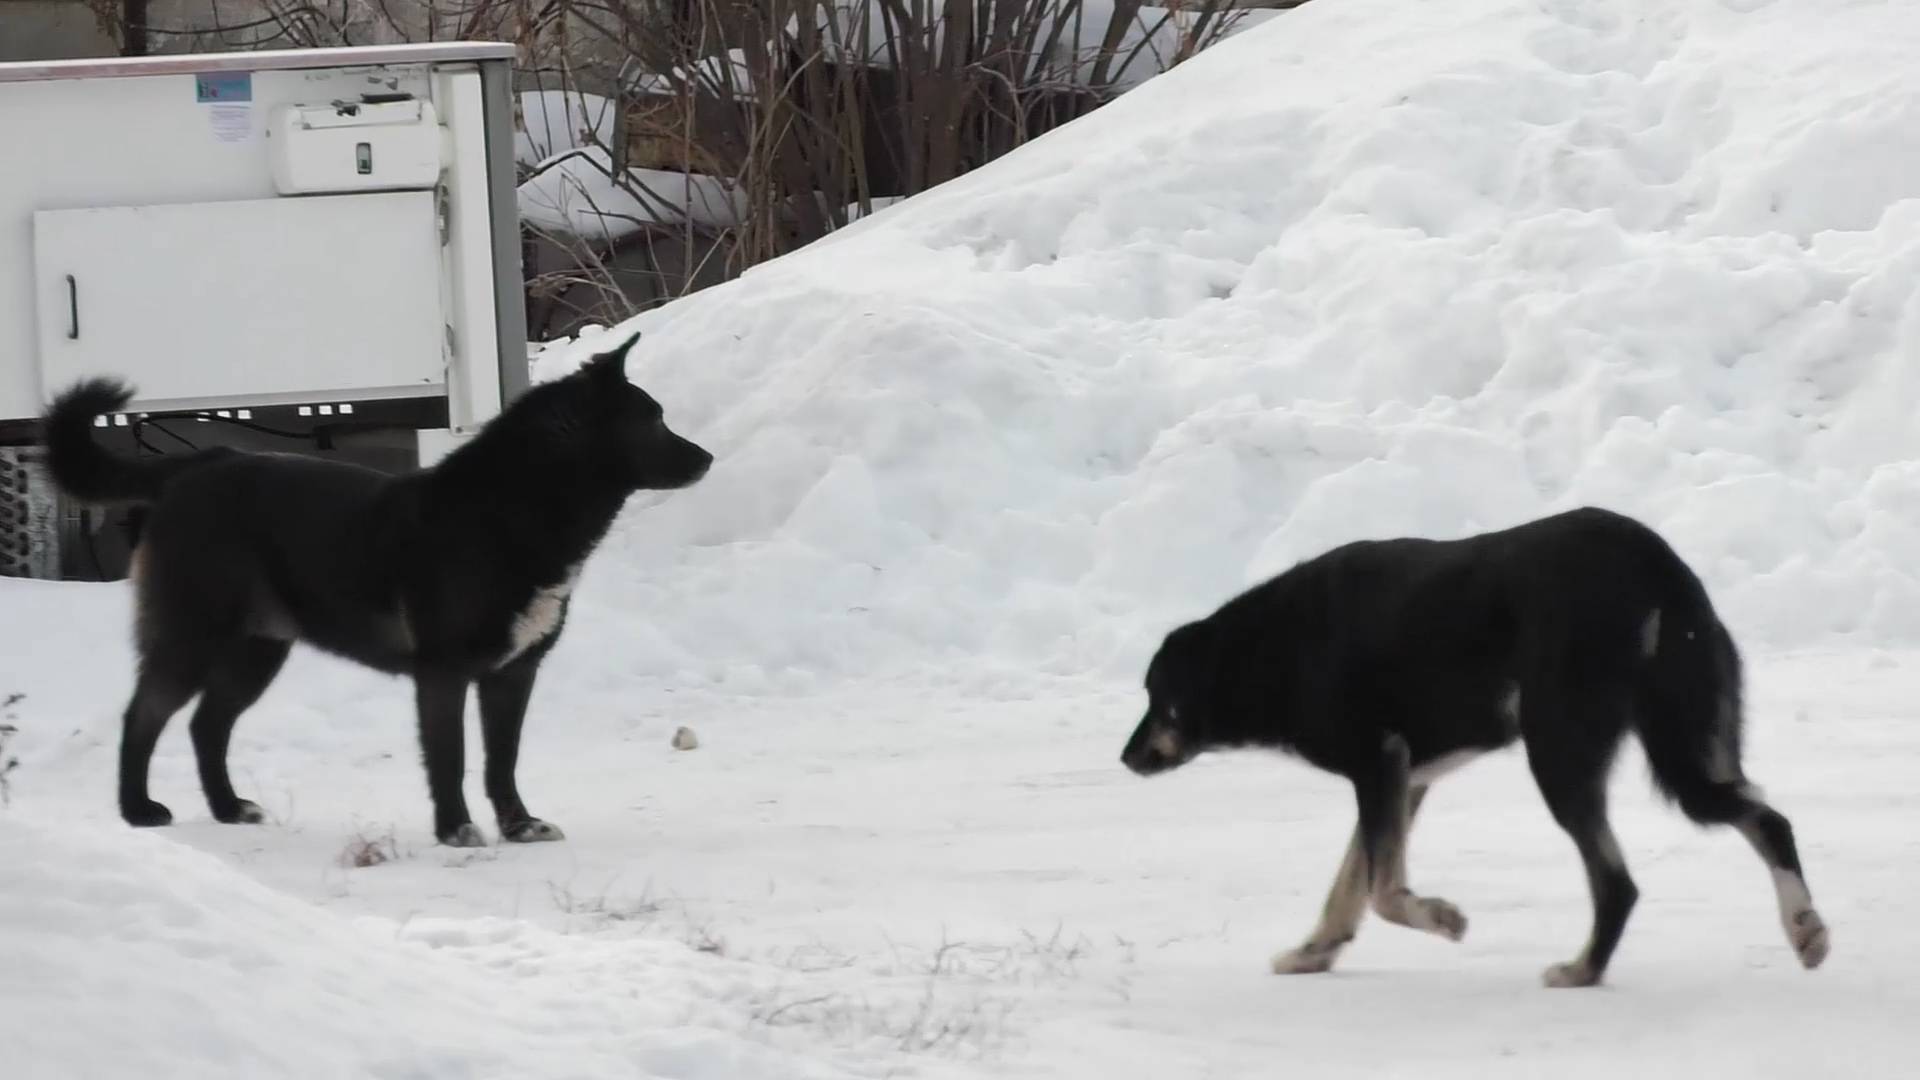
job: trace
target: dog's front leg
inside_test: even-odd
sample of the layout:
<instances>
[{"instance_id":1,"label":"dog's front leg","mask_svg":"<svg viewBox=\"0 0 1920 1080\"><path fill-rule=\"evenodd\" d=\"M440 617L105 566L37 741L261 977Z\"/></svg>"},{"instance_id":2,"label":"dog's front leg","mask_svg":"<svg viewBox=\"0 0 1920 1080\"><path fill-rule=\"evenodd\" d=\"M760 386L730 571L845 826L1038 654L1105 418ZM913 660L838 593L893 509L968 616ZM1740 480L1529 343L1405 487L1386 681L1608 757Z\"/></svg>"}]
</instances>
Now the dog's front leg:
<instances>
[{"instance_id":1,"label":"dog's front leg","mask_svg":"<svg viewBox=\"0 0 1920 1080\"><path fill-rule=\"evenodd\" d=\"M421 671L415 677L420 740L435 817L435 833L440 842L455 847L483 847L486 842L479 829L472 823L462 789L464 769L464 708L467 690L467 678L438 671Z\"/></svg>"},{"instance_id":2,"label":"dog's front leg","mask_svg":"<svg viewBox=\"0 0 1920 1080\"><path fill-rule=\"evenodd\" d=\"M545 647L537 647L503 668L478 679L478 695L485 754L485 784L503 839L510 842L558 841L565 838L559 827L530 815L517 790L516 774L517 756L524 719Z\"/></svg>"},{"instance_id":3,"label":"dog's front leg","mask_svg":"<svg viewBox=\"0 0 1920 1080\"><path fill-rule=\"evenodd\" d=\"M1383 741L1376 769L1371 778L1355 777L1360 807L1361 829L1368 857L1371 898L1374 911L1387 921L1459 941L1465 935L1467 920L1455 906L1443 899L1414 896L1407 883L1406 850L1412 820L1426 792L1425 786L1410 787L1410 753L1404 738L1390 733Z\"/></svg>"},{"instance_id":4,"label":"dog's front leg","mask_svg":"<svg viewBox=\"0 0 1920 1080\"><path fill-rule=\"evenodd\" d=\"M1277 974L1319 973L1330 970L1342 949L1352 940L1365 914L1370 896L1376 896L1384 883L1404 882L1404 838L1412 817L1424 795L1424 787L1409 787L1409 758L1404 740L1390 735L1377 757L1362 763L1353 776L1360 818L1326 899L1318 926L1299 947L1273 956L1270 967Z\"/></svg>"},{"instance_id":5,"label":"dog's front leg","mask_svg":"<svg viewBox=\"0 0 1920 1080\"><path fill-rule=\"evenodd\" d=\"M1274 974L1297 974L1318 973L1330 970L1345 945L1352 940L1365 913L1368 893L1367 868L1362 831L1356 828L1323 907L1320 922L1305 942L1296 948L1274 955L1270 961Z\"/></svg>"}]
</instances>

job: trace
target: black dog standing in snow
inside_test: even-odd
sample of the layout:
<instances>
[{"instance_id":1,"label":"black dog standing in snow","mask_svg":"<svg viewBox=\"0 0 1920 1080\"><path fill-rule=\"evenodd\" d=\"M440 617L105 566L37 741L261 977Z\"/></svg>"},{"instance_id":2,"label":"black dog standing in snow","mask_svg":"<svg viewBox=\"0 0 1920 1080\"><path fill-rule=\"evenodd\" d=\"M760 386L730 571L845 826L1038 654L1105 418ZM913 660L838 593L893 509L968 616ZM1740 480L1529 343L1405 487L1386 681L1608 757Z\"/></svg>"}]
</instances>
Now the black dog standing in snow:
<instances>
[{"instance_id":1,"label":"black dog standing in snow","mask_svg":"<svg viewBox=\"0 0 1920 1080\"><path fill-rule=\"evenodd\" d=\"M1592 935L1579 957L1544 972L1549 987L1589 986L1600 982L1638 896L1607 817L1607 776L1625 732L1637 732L1659 789L1696 823L1734 825L1770 868L1786 937L1806 969L1822 963L1830 942L1802 874L1790 824L1749 785L1741 769L1742 693L1739 655L1696 576L1656 533L1630 518L1585 508L1460 540L1397 539L1346 544L1293 568L1167 636L1146 673L1149 709L1123 751L1122 762L1141 776L1171 770L1207 750L1242 747L1280 748L1353 782L1359 823L1315 930L1303 945L1272 959L1276 974L1326 972L1356 931L1367 905L1390 922L1460 940L1467 922L1453 904L1412 894L1406 881L1405 848L1411 821L1430 783L1473 757L1522 739L1533 776L1554 818L1573 839L1585 866L1594 905Z\"/></svg>"},{"instance_id":2,"label":"black dog standing in snow","mask_svg":"<svg viewBox=\"0 0 1920 1080\"><path fill-rule=\"evenodd\" d=\"M434 468L399 476L305 456L213 450L183 457L125 458L100 449L89 432L96 417L125 408L132 391L110 379L84 382L58 397L45 418L51 471L61 489L83 501L152 505L131 564L137 599L138 680L123 722L119 783L121 815L136 827L168 824L172 814L148 795L148 765L159 736L172 715L198 693L191 733L204 794L217 821L261 822L260 807L234 794L226 763L231 728L275 678L295 640L415 681L421 744L439 841L460 847L485 844L463 796L465 703L469 684L476 684L485 750L485 787L505 841L561 840L560 829L531 815L518 795L515 770L522 725L539 666L562 630L577 573L631 493L691 486L709 470L711 454L667 428L660 405L625 377L625 359L638 334L564 378L532 388Z\"/></svg>"}]
</instances>

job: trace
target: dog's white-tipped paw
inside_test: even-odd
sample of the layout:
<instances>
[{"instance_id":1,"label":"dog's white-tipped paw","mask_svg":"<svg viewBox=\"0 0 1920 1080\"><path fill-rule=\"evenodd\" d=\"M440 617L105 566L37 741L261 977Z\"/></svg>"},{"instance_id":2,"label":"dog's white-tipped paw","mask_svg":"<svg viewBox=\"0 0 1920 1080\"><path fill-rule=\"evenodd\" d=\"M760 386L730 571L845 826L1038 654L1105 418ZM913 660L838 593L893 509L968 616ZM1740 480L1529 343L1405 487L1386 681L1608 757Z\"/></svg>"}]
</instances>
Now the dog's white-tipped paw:
<instances>
[{"instance_id":1,"label":"dog's white-tipped paw","mask_svg":"<svg viewBox=\"0 0 1920 1080\"><path fill-rule=\"evenodd\" d=\"M1449 902L1438 898L1419 898L1414 901L1420 928L1456 943L1464 938L1468 925L1467 917L1455 906Z\"/></svg>"},{"instance_id":2,"label":"dog's white-tipped paw","mask_svg":"<svg viewBox=\"0 0 1920 1080\"><path fill-rule=\"evenodd\" d=\"M1416 896L1402 888L1389 895L1376 897L1372 905L1376 913L1391 923L1443 937L1455 942L1463 940L1469 921L1456 906L1443 899Z\"/></svg>"},{"instance_id":3,"label":"dog's white-tipped paw","mask_svg":"<svg viewBox=\"0 0 1920 1080\"><path fill-rule=\"evenodd\" d=\"M1297 948L1277 953L1270 960L1271 971L1277 975L1286 975L1324 973L1331 969L1338 952L1337 947L1320 947L1301 946Z\"/></svg>"},{"instance_id":4,"label":"dog's white-tipped paw","mask_svg":"<svg viewBox=\"0 0 1920 1080\"><path fill-rule=\"evenodd\" d=\"M1810 970L1818 967L1828 955L1830 944L1829 930L1823 920L1815 910L1809 908L1797 914L1788 930L1789 940L1804 968Z\"/></svg>"},{"instance_id":5,"label":"dog's white-tipped paw","mask_svg":"<svg viewBox=\"0 0 1920 1080\"><path fill-rule=\"evenodd\" d=\"M551 823L536 818L512 824L503 828L503 839L515 843L525 843L559 841L565 838L561 829Z\"/></svg>"},{"instance_id":6,"label":"dog's white-tipped paw","mask_svg":"<svg viewBox=\"0 0 1920 1080\"><path fill-rule=\"evenodd\" d=\"M469 821L459 826L449 834L439 837L442 843L451 847L465 848L484 847L488 845L484 835L478 827Z\"/></svg>"},{"instance_id":7,"label":"dog's white-tipped paw","mask_svg":"<svg viewBox=\"0 0 1920 1080\"><path fill-rule=\"evenodd\" d=\"M1549 988L1571 988L1590 987L1598 984L1600 978L1584 960L1551 965L1542 974L1542 983Z\"/></svg>"}]
</instances>

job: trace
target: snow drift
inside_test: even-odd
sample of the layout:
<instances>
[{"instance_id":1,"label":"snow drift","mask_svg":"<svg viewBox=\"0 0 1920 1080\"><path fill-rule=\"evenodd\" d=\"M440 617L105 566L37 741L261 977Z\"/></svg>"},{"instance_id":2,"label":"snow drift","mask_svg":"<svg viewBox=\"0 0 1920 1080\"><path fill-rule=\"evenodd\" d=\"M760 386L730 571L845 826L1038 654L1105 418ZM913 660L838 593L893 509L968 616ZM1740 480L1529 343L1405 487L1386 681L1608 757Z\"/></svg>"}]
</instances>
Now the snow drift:
<instances>
[{"instance_id":1,"label":"snow drift","mask_svg":"<svg viewBox=\"0 0 1920 1080\"><path fill-rule=\"evenodd\" d=\"M0 977L10 1075L24 1080L126 1075L131 1061L148 1077L601 1077L750 1078L844 1076L797 1053L741 1038L729 1002L729 971L686 947L667 942L580 942L510 920L345 920L254 883L221 861L148 832L46 821L14 813L0 837Z\"/></svg>"},{"instance_id":2,"label":"snow drift","mask_svg":"<svg viewBox=\"0 0 1920 1080\"><path fill-rule=\"evenodd\" d=\"M1700 569L1742 640L1788 646L1855 634L1884 642L1920 638L1920 428L1912 423L1920 381L1920 65L1920 4L1628 0L1422 4L1345 0L1309 5L1244 34L1017 153L745 276L629 322L647 335L634 373L720 461L703 486L637 513L589 577L587 615L639 647L638 670L739 683L964 663L1129 676L1169 622L1208 609L1235 589L1337 542L1382 534L1458 535L1587 502L1645 517ZM548 349L539 376L569 371L598 338Z\"/></svg>"}]
</instances>

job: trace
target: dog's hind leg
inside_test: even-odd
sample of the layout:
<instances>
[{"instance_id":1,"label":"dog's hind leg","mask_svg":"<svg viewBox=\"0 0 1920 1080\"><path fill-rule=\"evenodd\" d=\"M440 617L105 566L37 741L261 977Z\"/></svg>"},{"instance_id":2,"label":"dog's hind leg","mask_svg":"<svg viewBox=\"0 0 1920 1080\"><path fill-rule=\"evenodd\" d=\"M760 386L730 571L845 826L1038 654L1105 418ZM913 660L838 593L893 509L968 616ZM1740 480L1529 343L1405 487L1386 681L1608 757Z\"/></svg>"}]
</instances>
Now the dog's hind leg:
<instances>
[{"instance_id":1,"label":"dog's hind leg","mask_svg":"<svg viewBox=\"0 0 1920 1080\"><path fill-rule=\"evenodd\" d=\"M1608 703L1604 695L1576 706L1571 696L1556 700L1528 691L1528 701L1538 701L1541 707L1529 711L1525 729L1529 767L1555 820L1574 841L1587 876L1593 907L1593 921L1587 945L1575 959L1549 967L1541 977L1548 988L1589 987L1600 983L1639 896L1607 816L1606 784L1613 758L1626 725L1624 709Z\"/></svg>"},{"instance_id":2,"label":"dog's hind leg","mask_svg":"<svg viewBox=\"0 0 1920 1080\"><path fill-rule=\"evenodd\" d=\"M1829 930L1812 903L1789 819L1767 804L1745 780L1715 780L1700 772L1685 772L1668 759L1654 757L1653 745L1649 743L1649 756L1658 774L1664 770L1663 782L1675 793L1684 813L1698 824L1733 824L1769 868L1776 896L1780 921L1789 943L1803 967L1810 970L1822 964L1830 949Z\"/></svg>"},{"instance_id":3,"label":"dog's hind leg","mask_svg":"<svg viewBox=\"0 0 1920 1080\"><path fill-rule=\"evenodd\" d=\"M1622 936L1628 917L1638 898L1638 890L1630 876L1616 838L1607 819L1603 792L1596 792L1588 796L1573 796L1557 800L1554 816L1574 840L1587 875L1594 911L1594 919L1588 942L1576 959L1549 967L1543 974L1544 984L1555 989L1598 985Z\"/></svg>"},{"instance_id":4,"label":"dog's hind leg","mask_svg":"<svg viewBox=\"0 0 1920 1080\"><path fill-rule=\"evenodd\" d=\"M516 770L521 731L537 673L546 648L538 646L505 667L478 679L478 695L485 755L485 789L494 809L503 840L511 842L557 841L565 838L559 827L530 815L517 791Z\"/></svg>"},{"instance_id":5,"label":"dog's hind leg","mask_svg":"<svg viewBox=\"0 0 1920 1080\"><path fill-rule=\"evenodd\" d=\"M213 817L223 823L259 823L266 819L260 806L235 794L226 764L231 733L237 718L256 701L279 672L292 645L286 641L251 636L235 644L211 669L190 726L202 787Z\"/></svg>"},{"instance_id":6,"label":"dog's hind leg","mask_svg":"<svg viewBox=\"0 0 1920 1080\"><path fill-rule=\"evenodd\" d=\"M1783 931L1803 967L1813 970L1825 960L1830 948L1829 930L1813 905L1789 820L1765 802L1745 778L1741 763L1742 707L1739 656L1725 629L1717 624L1661 645L1638 690L1636 725L1658 786L1697 824L1728 824L1738 829L1770 869Z\"/></svg>"},{"instance_id":7,"label":"dog's hind leg","mask_svg":"<svg viewBox=\"0 0 1920 1080\"><path fill-rule=\"evenodd\" d=\"M462 789L464 768L464 710L468 681L460 675L434 671L420 671L415 676L420 739L434 813L436 838L442 843L457 847L485 847L485 838L471 820Z\"/></svg>"},{"instance_id":8,"label":"dog's hind leg","mask_svg":"<svg viewBox=\"0 0 1920 1080\"><path fill-rule=\"evenodd\" d=\"M1769 867L1775 888L1780 920L1788 940L1803 966L1810 970L1819 966L1827 956L1830 946L1829 931L1815 908L1803 874L1790 821L1783 815L1750 793L1745 796L1753 808L1737 821L1737 827Z\"/></svg>"},{"instance_id":9,"label":"dog's hind leg","mask_svg":"<svg viewBox=\"0 0 1920 1080\"><path fill-rule=\"evenodd\" d=\"M123 726L119 765L118 798L122 817L128 824L139 827L163 826L172 822L170 809L148 796L148 774L151 758L160 736L171 717L197 693L205 668L197 659L174 650L153 649L143 657L134 693L123 715Z\"/></svg>"}]
</instances>

